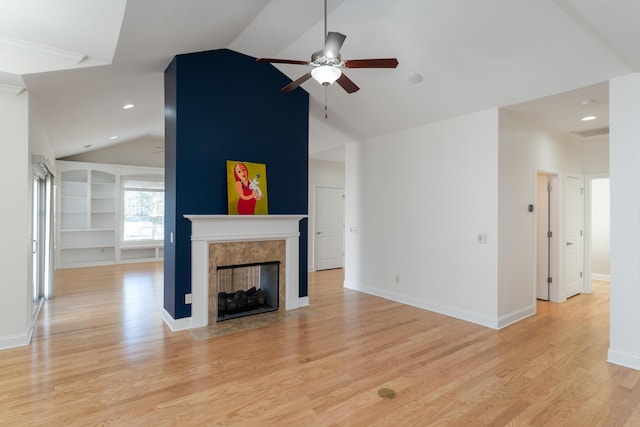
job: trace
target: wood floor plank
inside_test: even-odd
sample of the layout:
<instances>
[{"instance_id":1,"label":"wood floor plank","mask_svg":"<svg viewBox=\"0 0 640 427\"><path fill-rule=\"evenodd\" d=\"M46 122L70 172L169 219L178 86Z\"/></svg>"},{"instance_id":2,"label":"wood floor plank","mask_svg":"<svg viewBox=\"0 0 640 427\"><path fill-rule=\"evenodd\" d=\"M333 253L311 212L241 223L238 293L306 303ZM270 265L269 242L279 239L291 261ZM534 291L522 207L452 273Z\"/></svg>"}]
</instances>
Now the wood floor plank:
<instances>
[{"instance_id":1,"label":"wood floor plank","mask_svg":"<svg viewBox=\"0 0 640 427\"><path fill-rule=\"evenodd\" d=\"M201 340L186 331L173 333L162 323L162 263L150 263L60 270L56 274L57 296L43 305L30 347L0 351L0 425L71 426L103 425L118 426L439 426L579 426L640 425L640 372L606 363L609 334L609 283L594 281L593 294L579 295L562 304L539 302L536 315L498 331L343 288L343 270L332 270L309 274L310 305L302 316L289 316L266 326ZM376 393L381 387L396 390L396 398L384 399Z\"/></svg>"}]
</instances>

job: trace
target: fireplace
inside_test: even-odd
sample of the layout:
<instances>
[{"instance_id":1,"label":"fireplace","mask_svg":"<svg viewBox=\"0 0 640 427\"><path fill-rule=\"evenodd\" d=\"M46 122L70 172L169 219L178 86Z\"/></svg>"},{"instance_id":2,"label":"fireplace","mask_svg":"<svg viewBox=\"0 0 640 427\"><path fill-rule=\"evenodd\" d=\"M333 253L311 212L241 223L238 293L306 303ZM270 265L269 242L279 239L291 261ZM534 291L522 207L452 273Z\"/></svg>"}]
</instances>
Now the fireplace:
<instances>
[{"instance_id":1,"label":"fireplace","mask_svg":"<svg viewBox=\"0 0 640 427\"><path fill-rule=\"evenodd\" d=\"M216 281L217 297L217 315L216 319L218 322L240 317L276 311L279 307L279 261L217 267Z\"/></svg>"},{"instance_id":2,"label":"fireplace","mask_svg":"<svg viewBox=\"0 0 640 427\"><path fill-rule=\"evenodd\" d=\"M197 328L218 324L218 304L217 275L218 267L226 267L235 265L256 264L278 261L278 310L289 310L308 305L308 297L300 297L298 292L299 260L299 222L306 215L184 215L192 224L192 316L190 320L190 328Z\"/></svg>"},{"instance_id":3,"label":"fireplace","mask_svg":"<svg viewBox=\"0 0 640 427\"><path fill-rule=\"evenodd\" d=\"M227 320L245 315L237 306L225 311L233 311L233 313L226 312L221 320L219 306L221 302L229 308L226 300L221 300L219 293L221 292L234 294L239 290L247 291L261 284L255 282L256 274L259 274L256 266L266 274L275 275L275 279L270 280L269 293L271 297L277 296L278 300L274 302L272 297L270 306L277 308L285 306L286 290L286 271L287 267L286 256L286 242L282 240L263 240L259 241L223 242L209 242L208 271L208 325L213 325L222 320ZM255 310L252 314L257 314L265 310ZM277 285L277 290L272 289L273 282ZM232 280L231 275L235 276Z\"/></svg>"}]
</instances>

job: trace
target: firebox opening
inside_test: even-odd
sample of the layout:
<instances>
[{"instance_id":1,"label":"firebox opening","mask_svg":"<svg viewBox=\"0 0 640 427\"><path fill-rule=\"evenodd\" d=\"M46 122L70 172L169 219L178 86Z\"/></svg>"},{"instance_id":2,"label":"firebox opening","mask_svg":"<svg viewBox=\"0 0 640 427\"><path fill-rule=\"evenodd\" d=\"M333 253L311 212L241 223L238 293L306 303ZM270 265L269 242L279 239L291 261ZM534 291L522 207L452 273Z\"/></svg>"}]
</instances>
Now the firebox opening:
<instances>
[{"instance_id":1,"label":"firebox opening","mask_svg":"<svg viewBox=\"0 0 640 427\"><path fill-rule=\"evenodd\" d=\"M216 281L217 285L217 322L255 314L277 311L279 307L279 261L217 267Z\"/></svg>"}]
</instances>

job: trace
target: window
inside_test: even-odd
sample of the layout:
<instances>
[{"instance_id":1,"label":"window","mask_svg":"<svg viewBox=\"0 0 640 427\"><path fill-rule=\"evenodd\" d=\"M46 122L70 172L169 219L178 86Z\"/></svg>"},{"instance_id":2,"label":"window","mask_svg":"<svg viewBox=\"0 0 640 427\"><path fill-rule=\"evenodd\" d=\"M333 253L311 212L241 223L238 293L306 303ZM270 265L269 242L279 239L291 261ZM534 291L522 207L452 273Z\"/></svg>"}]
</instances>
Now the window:
<instances>
[{"instance_id":1,"label":"window","mask_svg":"<svg viewBox=\"0 0 640 427\"><path fill-rule=\"evenodd\" d=\"M137 176L122 176L123 188L123 211L124 215L123 228L123 242L163 240L164 236L164 177L135 175Z\"/></svg>"}]
</instances>

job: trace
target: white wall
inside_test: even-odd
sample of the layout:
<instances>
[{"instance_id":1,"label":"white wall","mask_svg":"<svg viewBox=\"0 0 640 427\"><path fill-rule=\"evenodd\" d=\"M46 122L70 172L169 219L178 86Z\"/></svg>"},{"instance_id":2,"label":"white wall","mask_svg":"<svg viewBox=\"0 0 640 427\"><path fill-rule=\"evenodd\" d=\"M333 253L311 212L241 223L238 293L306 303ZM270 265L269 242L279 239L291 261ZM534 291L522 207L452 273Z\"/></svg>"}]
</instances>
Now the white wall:
<instances>
[{"instance_id":1,"label":"white wall","mask_svg":"<svg viewBox=\"0 0 640 427\"><path fill-rule=\"evenodd\" d=\"M562 171L582 172L582 152L579 142L543 129L538 125L525 118L522 114L507 110L500 110L499 175L499 293L498 312L502 324L507 324L524 316L535 314L534 281L534 231L536 216L527 209L529 204L536 204L536 170L559 173L560 180L557 191L562 191ZM562 283L562 266L556 274L553 281L557 284ZM562 236L561 223L553 235ZM563 265L563 257L560 255L560 264Z\"/></svg>"},{"instance_id":2,"label":"white wall","mask_svg":"<svg viewBox=\"0 0 640 427\"><path fill-rule=\"evenodd\" d=\"M343 132L335 126L340 125L340 121L339 117L333 117L329 120L318 117L312 113L309 117L309 153L312 157L342 147L352 142L355 142L354 138ZM311 104L310 108L313 110L315 106Z\"/></svg>"},{"instance_id":3,"label":"white wall","mask_svg":"<svg viewBox=\"0 0 640 427\"><path fill-rule=\"evenodd\" d=\"M610 293L611 329L608 361L636 369L640 369L640 268L640 199L638 185L640 178L640 103L640 74L636 73L610 80L610 168L611 222L611 285Z\"/></svg>"},{"instance_id":4,"label":"white wall","mask_svg":"<svg viewBox=\"0 0 640 427\"><path fill-rule=\"evenodd\" d=\"M0 252L0 270L2 274L0 285L0 349L9 348L28 344L31 336L34 320L32 315L33 310L32 258L31 253L33 183L32 154L44 155L50 158L53 166L53 153L40 121L26 91L19 95L7 94L0 91L0 139L3 149L3 165L0 169L0 193L6 203L0 211L0 223L5 224Z\"/></svg>"},{"instance_id":5,"label":"white wall","mask_svg":"<svg viewBox=\"0 0 640 427\"><path fill-rule=\"evenodd\" d=\"M31 154L43 155L49 158L51 167L55 169L55 157L47 136L44 131L40 118L35 108L33 107L34 103L30 101L29 108L29 149Z\"/></svg>"},{"instance_id":6,"label":"white wall","mask_svg":"<svg viewBox=\"0 0 640 427\"><path fill-rule=\"evenodd\" d=\"M609 188L610 182L609 178L591 179L591 266L592 278L600 280L609 280L610 274L610 192Z\"/></svg>"},{"instance_id":7,"label":"white wall","mask_svg":"<svg viewBox=\"0 0 640 427\"><path fill-rule=\"evenodd\" d=\"M583 165L585 174L594 174L609 173L609 141L607 137L602 139L597 139L593 140L589 139L581 141L580 144L583 150Z\"/></svg>"},{"instance_id":8,"label":"white wall","mask_svg":"<svg viewBox=\"0 0 640 427\"><path fill-rule=\"evenodd\" d=\"M347 250L345 286L492 327L497 327L498 139L498 110L489 110L406 130L365 142L349 144L345 150L346 168L346 244ZM488 234L488 244L477 243L478 234Z\"/></svg>"},{"instance_id":9,"label":"white wall","mask_svg":"<svg viewBox=\"0 0 640 427\"><path fill-rule=\"evenodd\" d=\"M582 140L584 172L586 176L587 202L585 219L590 223L585 223L590 239L585 246L588 265L585 268L586 277L601 280L609 280L610 274L610 233L609 224L610 218L609 187L608 181L609 171L609 139L607 135L599 138ZM585 285L586 290L590 292L590 284L588 281ZM607 181L605 190L603 178Z\"/></svg>"},{"instance_id":10,"label":"white wall","mask_svg":"<svg viewBox=\"0 0 640 427\"><path fill-rule=\"evenodd\" d=\"M136 139L70 156L59 159L60 160L93 163L111 164L137 166L160 168L164 168L164 137L148 135Z\"/></svg>"},{"instance_id":11,"label":"white wall","mask_svg":"<svg viewBox=\"0 0 640 427\"><path fill-rule=\"evenodd\" d=\"M365 255L363 248L361 228L364 221L363 196L361 189L364 185L362 176L363 167L363 143L355 142L345 145L345 253L344 268L345 287L359 289L364 285Z\"/></svg>"},{"instance_id":12,"label":"white wall","mask_svg":"<svg viewBox=\"0 0 640 427\"><path fill-rule=\"evenodd\" d=\"M3 207L0 211L0 224L4 224L0 249L0 296L0 349L28 344L31 301L31 289L27 274L30 264L30 244L29 240L31 220L30 206L31 202L31 165L29 157L28 124L29 105L27 92L17 96L0 92L0 139L3 153L0 171L0 192L3 202Z\"/></svg>"},{"instance_id":13,"label":"white wall","mask_svg":"<svg viewBox=\"0 0 640 427\"><path fill-rule=\"evenodd\" d=\"M309 227L308 252L308 267L309 271L315 271L315 234L314 229L315 215L315 189L318 187L324 187L345 188L345 166L344 162L338 162L322 160L310 159L309 164L309 193L308 208L309 216L308 223Z\"/></svg>"}]
</instances>

